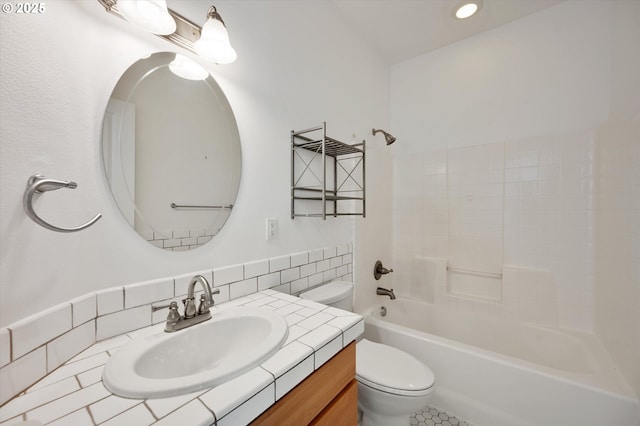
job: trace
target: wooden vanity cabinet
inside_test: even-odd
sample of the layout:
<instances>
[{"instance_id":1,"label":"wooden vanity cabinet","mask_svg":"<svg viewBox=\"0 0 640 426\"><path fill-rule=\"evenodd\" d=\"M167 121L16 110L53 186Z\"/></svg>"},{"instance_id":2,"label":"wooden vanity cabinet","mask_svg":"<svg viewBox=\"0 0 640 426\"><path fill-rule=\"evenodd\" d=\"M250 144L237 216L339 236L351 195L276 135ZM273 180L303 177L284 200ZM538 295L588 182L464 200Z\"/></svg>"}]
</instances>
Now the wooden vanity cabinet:
<instances>
[{"instance_id":1,"label":"wooden vanity cabinet","mask_svg":"<svg viewBox=\"0 0 640 426\"><path fill-rule=\"evenodd\" d=\"M272 425L276 426L289 425L295 426L306 425L357 426L357 383L355 379L355 342L352 342L268 409L252 422L252 425Z\"/></svg>"}]
</instances>

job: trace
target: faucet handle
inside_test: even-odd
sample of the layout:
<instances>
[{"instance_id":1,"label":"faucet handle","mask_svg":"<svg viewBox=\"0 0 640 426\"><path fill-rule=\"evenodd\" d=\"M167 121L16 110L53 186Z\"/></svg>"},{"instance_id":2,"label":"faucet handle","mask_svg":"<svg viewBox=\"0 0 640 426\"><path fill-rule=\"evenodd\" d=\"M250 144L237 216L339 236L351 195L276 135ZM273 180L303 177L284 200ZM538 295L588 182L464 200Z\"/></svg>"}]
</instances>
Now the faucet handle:
<instances>
[{"instance_id":1,"label":"faucet handle","mask_svg":"<svg viewBox=\"0 0 640 426\"><path fill-rule=\"evenodd\" d=\"M172 301L169 306L170 311L167 317L167 324L172 324L177 323L180 319L180 315L178 311L178 306L177 302L173 301Z\"/></svg>"},{"instance_id":2,"label":"faucet handle","mask_svg":"<svg viewBox=\"0 0 640 426\"><path fill-rule=\"evenodd\" d=\"M185 319L194 317L196 314L196 308L194 298L186 298L182 300L182 301L185 307L184 310L184 317Z\"/></svg>"},{"instance_id":3,"label":"faucet handle","mask_svg":"<svg viewBox=\"0 0 640 426\"><path fill-rule=\"evenodd\" d=\"M151 307L152 313L162 309L169 308L170 310L175 303L176 309L177 307L177 302L173 301L169 302L171 303L157 304L152 304Z\"/></svg>"},{"instance_id":4,"label":"faucet handle","mask_svg":"<svg viewBox=\"0 0 640 426\"><path fill-rule=\"evenodd\" d=\"M390 273L393 272L393 269L389 269L385 268L380 260L377 260L374 266L374 277L377 281L378 280L380 279L382 275L385 275Z\"/></svg>"},{"instance_id":5,"label":"faucet handle","mask_svg":"<svg viewBox=\"0 0 640 426\"><path fill-rule=\"evenodd\" d=\"M201 294L200 299L200 301L198 309L198 314L205 314L209 312L209 309L210 305L206 298L205 294Z\"/></svg>"},{"instance_id":6,"label":"faucet handle","mask_svg":"<svg viewBox=\"0 0 640 426\"><path fill-rule=\"evenodd\" d=\"M216 288L211 291L211 297L210 306L212 306L216 303L215 302L213 298L213 294L214 295L220 294L220 289L218 288Z\"/></svg>"}]
</instances>

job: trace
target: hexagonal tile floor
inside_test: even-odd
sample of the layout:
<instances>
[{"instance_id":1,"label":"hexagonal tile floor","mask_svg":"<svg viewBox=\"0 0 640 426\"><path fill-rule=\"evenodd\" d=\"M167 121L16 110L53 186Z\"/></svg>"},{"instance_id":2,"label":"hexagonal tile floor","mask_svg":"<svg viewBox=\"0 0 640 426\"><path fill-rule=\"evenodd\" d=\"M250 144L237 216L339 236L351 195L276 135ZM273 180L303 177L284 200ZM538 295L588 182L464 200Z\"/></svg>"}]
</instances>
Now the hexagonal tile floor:
<instances>
[{"instance_id":1,"label":"hexagonal tile floor","mask_svg":"<svg viewBox=\"0 0 640 426\"><path fill-rule=\"evenodd\" d=\"M428 406L410 416L410 424L413 426L475 426L467 421L460 420L452 415L432 407Z\"/></svg>"}]
</instances>

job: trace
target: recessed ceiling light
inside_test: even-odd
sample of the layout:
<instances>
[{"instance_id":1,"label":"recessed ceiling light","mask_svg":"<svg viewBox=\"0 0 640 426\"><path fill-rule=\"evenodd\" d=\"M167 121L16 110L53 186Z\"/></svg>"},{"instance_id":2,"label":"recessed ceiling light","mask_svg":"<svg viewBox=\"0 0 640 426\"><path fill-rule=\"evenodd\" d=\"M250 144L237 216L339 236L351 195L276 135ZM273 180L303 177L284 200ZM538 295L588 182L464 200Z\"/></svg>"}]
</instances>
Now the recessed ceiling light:
<instances>
[{"instance_id":1,"label":"recessed ceiling light","mask_svg":"<svg viewBox=\"0 0 640 426\"><path fill-rule=\"evenodd\" d=\"M482 4L481 0L469 0L459 3L454 9L454 16L459 19L465 19L470 17L477 13L480 8Z\"/></svg>"}]
</instances>

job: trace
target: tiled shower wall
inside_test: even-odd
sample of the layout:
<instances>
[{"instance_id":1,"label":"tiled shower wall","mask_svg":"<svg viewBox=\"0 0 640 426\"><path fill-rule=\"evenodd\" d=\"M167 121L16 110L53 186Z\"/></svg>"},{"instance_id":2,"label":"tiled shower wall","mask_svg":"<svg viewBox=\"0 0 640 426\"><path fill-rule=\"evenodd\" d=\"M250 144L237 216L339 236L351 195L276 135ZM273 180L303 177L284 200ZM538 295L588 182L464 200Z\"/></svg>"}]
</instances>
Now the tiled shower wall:
<instances>
[{"instance_id":1,"label":"tiled shower wall","mask_svg":"<svg viewBox=\"0 0 640 426\"><path fill-rule=\"evenodd\" d=\"M451 267L496 274L504 277L474 289L472 279L461 289L466 295L456 300L456 288L451 288L451 273L447 274L446 297L435 297L436 303L452 303L452 308L468 309L470 304L490 314L505 315L513 319L530 320L581 330L593 331L593 307L594 163L595 131L584 131L479 146L399 155L394 160L394 286L416 292L417 258L441 259ZM423 280L422 285L437 291L437 286ZM518 274L527 278L525 283L512 280Z\"/></svg>"}]
</instances>

